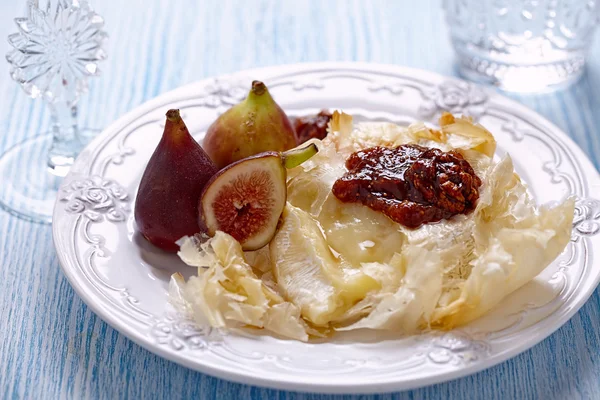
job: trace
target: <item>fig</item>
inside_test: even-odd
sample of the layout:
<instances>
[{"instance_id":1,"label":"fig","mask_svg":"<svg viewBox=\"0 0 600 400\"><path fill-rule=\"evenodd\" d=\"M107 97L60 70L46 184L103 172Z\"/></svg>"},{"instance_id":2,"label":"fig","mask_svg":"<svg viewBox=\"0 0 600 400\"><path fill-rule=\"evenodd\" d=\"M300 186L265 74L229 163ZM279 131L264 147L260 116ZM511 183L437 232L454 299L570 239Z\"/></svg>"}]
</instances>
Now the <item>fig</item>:
<instances>
[{"instance_id":1,"label":"fig","mask_svg":"<svg viewBox=\"0 0 600 400\"><path fill-rule=\"evenodd\" d=\"M148 163L142 178L136 198L134 216L139 231L149 242L164 250L174 252L180 249L175 242L184 236L190 236L200 232L206 231L206 227L198 226L198 212L197 203L205 185L218 169L200 145L193 139L180 115L179 110L169 110L166 114L167 119L162 137Z\"/></svg>"},{"instance_id":2,"label":"fig","mask_svg":"<svg viewBox=\"0 0 600 400\"><path fill-rule=\"evenodd\" d=\"M316 145L312 143L305 147L282 153L270 151L258 154L233 163L218 172L206 185L198 205L201 225L207 226L209 236L213 236L218 231L222 231L232 236L239 242L244 250L256 250L268 244L275 234L279 219L285 207L287 194L286 179L286 168L294 168L318 152Z\"/></svg>"},{"instance_id":3,"label":"fig","mask_svg":"<svg viewBox=\"0 0 600 400\"><path fill-rule=\"evenodd\" d=\"M204 149L220 169L234 162L262 152L269 151L283 152L296 146L294 130L289 119L285 113L272 98L265 84L259 81L253 81L251 89L246 99L232 107L214 121L208 129L203 144Z\"/></svg>"}]
</instances>

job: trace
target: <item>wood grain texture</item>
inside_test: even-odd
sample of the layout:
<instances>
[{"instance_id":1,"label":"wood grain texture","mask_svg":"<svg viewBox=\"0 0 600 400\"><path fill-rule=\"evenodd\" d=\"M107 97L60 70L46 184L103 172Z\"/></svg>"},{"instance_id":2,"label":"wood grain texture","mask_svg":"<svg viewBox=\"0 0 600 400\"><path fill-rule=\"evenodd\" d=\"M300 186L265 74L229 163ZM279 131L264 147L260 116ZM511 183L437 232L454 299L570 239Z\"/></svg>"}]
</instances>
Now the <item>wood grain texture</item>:
<instances>
[{"instance_id":1,"label":"wood grain texture","mask_svg":"<svg viewBox=\"0 0 600 400\"><path fill-rule=\"evenodd\" d=\"M597 292L569 322L541 344L511 360L473 376L409 392L371 396L334 396L276 391L230 383L192 371L165 360L137 346L96 317L75 294L60 271L53 246L50 227L27 223L0 211L0 398L150 399L155 398L321 400L352 399L588 399L600 399L600 298ZM103 66L103 77L91 82L90 93L81 102L81 125L102 127L143 102L163 92L195 80L252 67L312 61L367 61L412 66L450 75L455 74L439 0L401 1L289 1L105 0L94 6L106 19L110 37L109 58ZM600 150L600 44L596 40L586 77L569 90L550 95L514 96L518 100L541 113L569 134L599 166ZM48 128L48 113L41 101L30 101L8 77L6 63L0 63L0 150ZM9 50L3 37L15 30L10 19L24 14L24 1L0 3L0 54Z\"/></svg>"}]
</instances>

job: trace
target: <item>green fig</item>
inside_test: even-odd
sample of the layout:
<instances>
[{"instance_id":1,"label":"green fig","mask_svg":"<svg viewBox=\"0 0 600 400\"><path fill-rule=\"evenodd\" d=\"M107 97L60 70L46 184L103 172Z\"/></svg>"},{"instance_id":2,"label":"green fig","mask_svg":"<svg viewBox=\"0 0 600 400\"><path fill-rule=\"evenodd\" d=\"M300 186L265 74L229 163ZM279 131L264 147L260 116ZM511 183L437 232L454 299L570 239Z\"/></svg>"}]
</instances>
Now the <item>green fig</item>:
<instances>
[{"instance_id":1,"label":"green fig","mask_svg":"<svg viewBox=\"0 0 600 400\"><path fill-rule=\"evenodd\" d=\"M217 118L209 128L203 143L203 147L218 167L222 168L234 162L265 151L274 151L281 152L292 148L296 146L294 130L288 118L284 112L272 98L265 84L259 81L253 81L251 89L246 99L234 106Z\"/></svg>"},{"instance_id":2,"label":"green fig","mask_svg":"<svg viewBox=\"0 0 600 400\"><path fill-rule=\"evenodd\" d=\"M136 199L134 215L138 230L150 242L163 250L175 252L180 248L175 242L184 236L190 236L202 231L207 231L205 227L198 225L198 211L197 204L205 185L218 170L216 166L198 143L193 139L180 115L179 110L169 110L166 114L166 121L163 135L148 163L140 183Z\"/></svg>"}]
</instances>

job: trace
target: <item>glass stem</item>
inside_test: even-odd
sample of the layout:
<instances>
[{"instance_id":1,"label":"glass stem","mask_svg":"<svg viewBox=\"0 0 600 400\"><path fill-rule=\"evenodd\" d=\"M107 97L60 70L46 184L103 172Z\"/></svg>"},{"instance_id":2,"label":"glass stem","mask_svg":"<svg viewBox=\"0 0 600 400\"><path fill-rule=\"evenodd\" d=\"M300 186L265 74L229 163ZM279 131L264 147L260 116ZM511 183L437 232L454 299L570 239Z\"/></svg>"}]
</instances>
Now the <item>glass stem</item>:
<instances>
[{"instance_id":1,"label":"glass stem","mask_svg":"<svg viewBox=\"0 0 600 400\"><path fill-rule=\"evenodd\" d=\"M51 123L52 127L53 141L49 152L48 165L52 173L58 176L65 176L82 146L78 136L77 115L77 106L71 103L64 101L60 102L49 103L51 114Z\"/></svg>"}]
</instances>

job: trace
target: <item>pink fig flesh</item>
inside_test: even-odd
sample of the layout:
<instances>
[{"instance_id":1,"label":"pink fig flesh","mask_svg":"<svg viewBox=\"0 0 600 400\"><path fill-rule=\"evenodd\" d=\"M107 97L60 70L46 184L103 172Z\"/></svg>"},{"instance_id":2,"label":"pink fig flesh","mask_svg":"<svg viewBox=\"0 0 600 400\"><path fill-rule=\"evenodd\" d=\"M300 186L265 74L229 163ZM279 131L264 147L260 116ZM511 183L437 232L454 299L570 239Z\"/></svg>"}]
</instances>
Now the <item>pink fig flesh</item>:
<instances>
[{"instance_id":1,"label":"pink fig flesh","mask_svg":"<svg viewBox=\"0 0 600 400\"><path fill-rule=\"evenodd\" d=\"M219 171L206 185L198 205L201 225L205 225L212 237L218 230L229 234L239 242L244 250L257 250L270 242L276 231L280 217L284 209L287 195L286 176L286 168L294 168L310 158L318 152L316 145L312 143L304 147L293 149L282 153L272 152L264 152L236 162Z\"/></svg>"},{"instance_id":2,"label":"pink fig flesh","mask_svg":"<svg viewBox=\"0 0 600 400\"><path fill-rule=\"evenodd\" d=\"M275 152L266 152L234 163L220 171L208 182L202 195L199 206L203 219L211 236L217 231L222 231L229 234L239 241L244 250L256 250L269 243L275 233L279 219L285 206L286 198L286 171L280 154Z\"/></svg>"}]
</instances>

